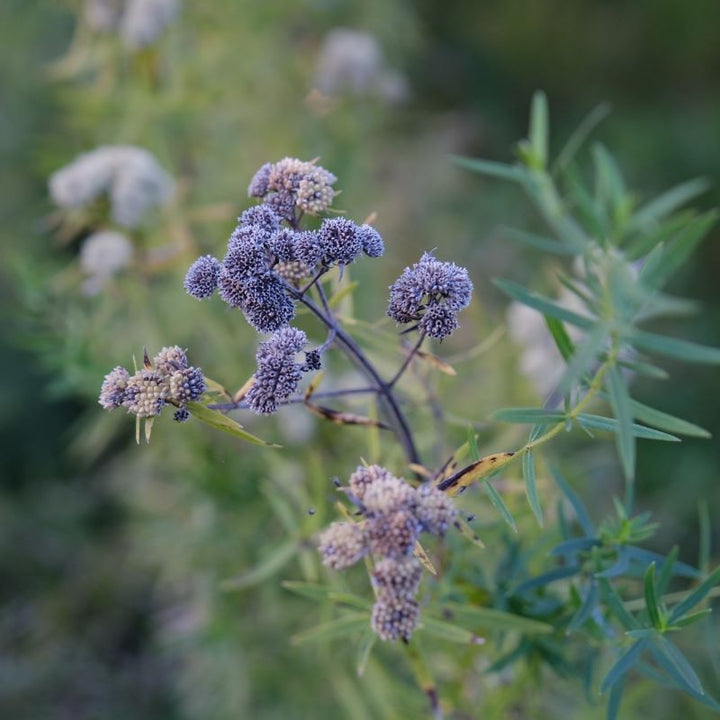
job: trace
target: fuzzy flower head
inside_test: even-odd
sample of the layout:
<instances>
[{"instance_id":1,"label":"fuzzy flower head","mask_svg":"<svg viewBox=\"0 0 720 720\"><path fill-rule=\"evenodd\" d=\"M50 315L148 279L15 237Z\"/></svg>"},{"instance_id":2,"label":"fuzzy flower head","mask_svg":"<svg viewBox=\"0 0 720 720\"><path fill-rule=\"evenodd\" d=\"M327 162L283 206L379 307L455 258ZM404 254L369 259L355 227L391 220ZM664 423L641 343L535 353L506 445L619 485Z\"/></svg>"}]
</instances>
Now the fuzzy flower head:
<instances>
[{"instance_id":1,"label":"fuzzy flower head","mask_svg":"<svg viewBox=\"0 0 720 720\"><path fill-rule=\"evenodd\" d=\"M211 296L217 288L221 267L220 263L217 259L210 255L206 255L198 258L190 267L187 272L184 282L184 286L187 293L191 296L201 300Z\"/></svg>"},{"instance_id":2,"label":"fuzzy flower head","mask_svg":"<svg viewBox=\"0 0 720 720\"><path fill-rule=\"evenodd\" d=\"M441 340L448 336L458 327L457 314L470 304L473 288L466 269L452 263L438 261L431 253L425 253L419 262L405 270L390 288L390 299L387 314L401 324L417 323L421 331L430 337Z\"/></svg>"},{"instance_id":3,"label":"fuzzy flower head","mask_svg":"<svg viewBox=\"0 0 720 720\"><path fill-rule=\"evenodd\" d=\"M261 342L256 353L257 367L253 384L247 395L248 406L254 412L260 414L270 414L275 412L281 402L291 396L296 390L302 378L303 365L296 360L296 355L306 343L306 333L294 328L286 327L275 332L268 341Z\"/></svg>"},{"instance_id":4,"label":"fuzzy flower head","mask_svg":"<svg viewBox=\"0 0 720 720\"><path fill-rule=\"evenodd\" d=\"M335 523L319 537L319 549L324 564L331 569L343 569L356 562L370 552L376 562L371 577L377 600L372 611L371 626L382 640L409 639L417 624L419 616L419 606L416 599L422 573L421 564L412 553L422 532L442 536L455 521L457 512L450 498L431 484L425 484L415 488L378 465L358 466L351 476L347 487L341 488L358 508L359 521Z\"/></svg>"},{"instance_id":5,"label":"fuzzy flower head","mask_svg":"<svg viewBox=\"0 0 720 720\"><path fill-rule=\"evenodd\" d=\"M346 265L352 263L363 251L362 240L355 223L345 218L333 218L324 220L318 232L319 239L323 254L322 261L326 266L339 265Z\"/></svg>"}]
</instances>

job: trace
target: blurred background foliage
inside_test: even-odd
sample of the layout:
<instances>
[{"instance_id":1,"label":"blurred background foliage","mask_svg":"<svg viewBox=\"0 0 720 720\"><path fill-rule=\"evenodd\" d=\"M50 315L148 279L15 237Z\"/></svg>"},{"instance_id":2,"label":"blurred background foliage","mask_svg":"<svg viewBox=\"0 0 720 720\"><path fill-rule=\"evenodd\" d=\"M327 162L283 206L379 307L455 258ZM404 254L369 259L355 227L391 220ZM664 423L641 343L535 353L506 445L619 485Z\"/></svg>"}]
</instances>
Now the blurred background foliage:
<instances>
[{"instance_id":1,"label":"blurred background foliage","mask_svg":"<svg viewBox=\"0 0 720 720\"><path fill-rule=\"evenodd\" d=\"M444 2L310 0L270 3L235 0L185 2L176 20L151 47L132 53L114 36L89 31L79 2L6 0L0 7L0 74L4 94L0 123L0 181L2 450L0 460L0 716L9 718L216 719L233 718L418 717L425 704L390 647L381 648L360 680L354 674L354 648L293 646L288 638L318 621L318 608L284 591L279 579L322 576L308 538L332 517L331 476L347 477L362 455L372 459L372 440L362 429L320 425L296 413L247 423L250 430L286 445L280 451L249 447L193 424L157 423L150 446L136 447L130 418L103 413L95 402L105 372L164 345L180 344L211 378L237 387L253 372L256 335L220 302L197 303L182 292L183 272L200 252L221 253L237 214L247 206L246 183L261 164L287 155L315 158L337 175L342 194L334 203L358 221L374 212L387 245L385 259L353 267L355 316L371 322L384 314L385 287L426 249L469 267L477 299L463 319L463 332L439 350L447 358L473 347L503 325L506 301L488 281L497 274L538 285L551 284L553 264L502 239L501 223L537 230L542 226L516 188L479 179L451 165L449 153L510 160L512 143L524 134L530 95L541 86L550 98L556 149L592 106L608 101L614 109L596 133L620 160L631 185L652 194L691 176L720 177L720 49L715 39L720 7L710 0L601 1L459 0ZM47 193L47 176L80 154L103 144L137 144L153 152L178 183L174 200L132 233L137 260L96 295L83 294L77 255L85 229L64 234ZM665 553L676 542L685 561L697 562L697 500L705 498L715 518L720 505L718 441L686 440L682 446L639 444L638 501L664 524L655 548ZM527 691L533 667L485 676L486 661L476 650L459 659L456 646L439 647L433 657L443 687L458 700L458 718L471 717L601 717L603 708L588 706L575 685L549 674L539 690ZM517 375L517 348L504 336L472 362L457 362L458 378L441 378L438 391L451 415L447 449L462 443L471 418L487 451L506 450L518 437L482 422L496 407L534 402L532 384ZM371 33L405 83L395 95L337 93L329 97L314 91L323 37L338 26ZM636 392L720 435L718 371L667 365L672 381L638 384ZM703 301L703 312L672 329L677 335L720 346L719 249L717 228L669 289ZM565 461L591 507L607 510L619 476L610 443L579 444ZM624 717L707 717L708 711L672 693L649 694L639 687L628 698ZM506 531L487 521L482 567L495 567ZM268 571L241 592L221 592L221 583L259 566ZM273 574L262 563L293 536L305 539ZM507 500L521 516L529 513L509 479ZM720 203L720 188L716 182L699 203L706 208ZM467 510L483 513L485 500L468 492ZM481 553L451 537L455 553ZM707 663L704 677L717 679L720 668ZM530 544L536 530L523 523ZM419 437L430 444L430 426Z\"/></svg>"}]
</instances>

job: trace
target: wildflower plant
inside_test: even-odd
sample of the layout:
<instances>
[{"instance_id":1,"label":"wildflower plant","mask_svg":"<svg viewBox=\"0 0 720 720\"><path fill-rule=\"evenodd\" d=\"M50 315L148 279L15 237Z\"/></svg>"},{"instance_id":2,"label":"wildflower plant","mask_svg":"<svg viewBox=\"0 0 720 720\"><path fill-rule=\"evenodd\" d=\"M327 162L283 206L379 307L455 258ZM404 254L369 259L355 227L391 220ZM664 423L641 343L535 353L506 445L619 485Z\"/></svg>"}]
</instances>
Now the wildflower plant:
<instances>
[{"instance_id":1,"label":"wildflower plant","mask_svg":"<svg viewBox=\"0 0 720 720\"><path fill-rule=\"evenodd\" d=\"M540 314L563 364L542 407L511 407L494 412L494 421L531 427L526 441L512 448L480 448L474 426L442 459L434 458L417 439L411 402L431 409L440 429L447 421L429 383L421 383L421 398L407 390L411 373L423 367L455 374L449 364L422 347L434 341L439 345L456 331L473 296L469 270L446 259L446 247L426 252L390 285L387 315L395 324L403 356L391 372L363 347L337 308L353 288L347 279L355 262L377 262L386 245L375 227L332 213L337 177L316 162L289 158L263 165L251 179L247 194L259 202L241 214L222 254L201 256L189 267L183 284L189 297L208 302L215 294L259 333L255 372L233 392L191 367L180 348L167 348L133 375L118 366L106 376L99 402L107 409L122 407L150 424L167 403L175 405L177 421L191 416L254 443L269 444L244 430L234 417L243 411L270 416L294 404L336 424L363 426L368 432L394 438L380 463L352 458L346 484L335 479L337 518L319 532L298 536L291 552L314 542L326 571L325 583L311 573L284 586L304 597L337 606L337 617L299 635L297 641L358 637L361 672L377 639L402 647L436 718L442 716L441 694L417 637L459 643L474 655L488 651L480 645L493 638L492 673L522 660L582 678L590 694L606 696L608 718L616 718L628 676L637 674L684 692L717 712L720 704L706 692L698 675L673 639L682 628L704 619L720 578L720 571L679 562L677 548L664 557L642 546L659 528L635 508L636 440L679 441L679 436L708 437L704 429L632 398L631 376L665 377L653 358L658 355L690 362L720 364L720 350L647 331L645 321L695 311L695 304L661 290L716 220L716 212L696 213L680 209L706 187L702 181L687 182L642 205L628 192L614 157L599 144L593 150L594 184L589 188L574 160L596 116L584 124L550 165L546 100L541 93L533 100L529 138L518 145L518 162L510 165L457 157L464 168L516 183L525 189L550 229L551 237L511 230L509 238L573 262L573 271L558 273L559 282L573 298L572 307L508 280L496 281L501 291ZM548 448L577 430L588 435L613 434L625 488L608 518L595 519L559 468L547 458ZM484 544L458 496L472 484L484 489L489 506L507 531L494 545ZM499 478L520 469L529 508L547 540L535 546L524 539L525 528L510 508ZM363 378L361 385L322 387L333 350L345 355ZM366 594L348 592L339 574L360 563L367 569ZM286 547L254 575L266 577L285 563ZM369 398L365 415L335 405L359 397ZM494 557L494 572L482 576L476 569L481 555ZM669 594L670 583L693 585ZM537 479L552 476L552 488ZM550 516L555 527L542 527Z\"/></svg>"}]
</instances>

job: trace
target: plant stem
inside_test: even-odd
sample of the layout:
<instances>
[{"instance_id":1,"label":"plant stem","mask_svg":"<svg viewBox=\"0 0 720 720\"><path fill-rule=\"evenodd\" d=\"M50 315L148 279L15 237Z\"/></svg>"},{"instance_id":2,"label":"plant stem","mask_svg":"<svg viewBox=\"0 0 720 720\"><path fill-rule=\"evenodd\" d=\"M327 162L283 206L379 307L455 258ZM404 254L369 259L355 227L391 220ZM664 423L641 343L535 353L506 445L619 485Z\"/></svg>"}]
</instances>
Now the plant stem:
<instances>
[{"instance_id":1,"label":"plant stem","mask_svg":"<svg viewBox=\"0 0 720 720\"><path fill-rule=\"evenodd\" d=\"M415 345L407 355L403 363L391 380L386 384L391 388L395 385L408 367L410 363L417 353L421 346L425 338L425 334L421 332Z\"/></svg>"}]
</instances>

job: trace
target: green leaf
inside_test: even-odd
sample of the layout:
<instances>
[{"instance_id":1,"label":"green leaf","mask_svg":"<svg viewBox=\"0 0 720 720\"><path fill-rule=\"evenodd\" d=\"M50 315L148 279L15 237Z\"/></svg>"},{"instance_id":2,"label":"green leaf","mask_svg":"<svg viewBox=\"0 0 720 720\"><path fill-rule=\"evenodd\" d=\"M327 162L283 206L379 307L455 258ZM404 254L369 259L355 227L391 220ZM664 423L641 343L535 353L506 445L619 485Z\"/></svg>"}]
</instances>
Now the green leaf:
<instances>
[{"instance_id":1,"label":"green leaf","mask_svg":"<svg viewBox=\"0 0 720 720\"><path fill-rule=\"evenodd\" d=\"M641 231L636 230L636 236L629 242L625 251L625 258L632 262L644 257L657 246L665 243L671 240L690 222L698 215L693 211L685 211L676 214L664 221L658 226L651 229L647 228Z\"/></svg>"},{"instance_id":2,"label":"green leaf","mask_svg":"<svg viewBox=\"0 0 720 720\"><path fill-rule=\"evenodd\" d=\"M548 161L549 131L548 106L546 94L541 91L536 91L532 99L528 137L534 161L533 166L539 170L544 170Z\"/></svg>"},{"instance_id":3,"label":"green leaf","mask_svg":"<svg viewBox=\"0 0 720 720\"><path fill-rule=\"evenodd\" d=\"M543 515L537 489L534 459L534 454L532 450L527 450L523 456L522 465L523 476L526 487L526 493L529 503L539 525L542 527L543 523Z\"/></svg>"},{"instance_id":4,"label":"green leaf","mask_svg":"<svg viewBox=\"0 0 720 720\"><path fill-rule=\"evenodd\" d=\"M302 596L318 601L328 600L335 603L340 604L349 605L362 610L369 610L372 604L366 599L354 594L341 592L329 586L314 583L298 581L285 581L281 583L283 587Z\"/></svg>"},{"instance_id":5,"label":"green leaf","mask_svg":"<svg viewBox=\"0 0 720 720\"><path fill-rule=\"evenodd\" d=\"M657 246L644 264L639 276L639 281L647 287L653 289L661 287L674 275L677 270L687 259L718 219L718 214L715 210L695 218L680 231L675 238L665 244Z\"/></svg>"},{"instance_id":6,"label":"green leaf","mask_svg":"<svg viewBox=\"0 0 720 720\"><path fill-rule=\"evenodd\" d=\"M671 376L663 369L648 363L639 361L631 361L624 359L618 359L617 364L621 367L632 371L637 374L659 380L666 380Z\"/></svg>"},{"instance_id":7,"label":"green leaf","mask_svg":"<svg viewBox=\"0 0 720 720\"><path fill-rule=\"evenodd\" d=\"M558 470L550 465L550 471L556 483L565 497L570 503L575 513L577 519L587 536L595 538L595 528L585 507L579 497L568 483L563 478Z\"/></svg>"},{"instance_id":8,"label":"green leaf","mask_svg":"<svg viewBox=\"0 0 720 720\"><path fill-rule=\"evenodd\" d=\"M635 618L626 608L621 598L609 580L603 578L600 581L602 590L605 596L605 600L608 606L612 611L614 615L626 630L631 630L636 629L638 624Z\"/></svg>"},{"instance_id":9,"label":"green leaf","mask_svg":"<svg viewBox=\"0 0 720 720\"><path fill-rule=\"evenodd\" d=\"M630 224L633 229L643 229L658 222L693 198L706 191L710 184L704 179L698 178L680 184L667 191L638 209L632 218Z\"/></svg>"},{"instance_id":10,"label":"green leaf","mask_svg":"<svg viewBox=\"0 0 720 720\"><path fill-rule=\"evenodd\" d=\"M592 368L606 344L608 336L608 328L603 324L597 324L586 337L573 355L558 385L558 391L563 394L569 391L580 378Z\"/></svg>"},{"instance_id":11,"label":"green leaf","mask_svg":"<svg viewBox=\"0 0 720 720\"><path fill-rule=\"evenodd\" d=\"M454 619L461 623L473 626L477 626L491 630L514 631L526 634L546 634L554 631L553 626L547 623L496 609L448 602L442 604L443 610L449 612Z\"/></svg>"},{"instance_id":12,"label":"green leaf","mask_svg":"<svg viewBox=\"0 0 720 720\"><path fill-rule=\"evenodd\" d=\"M369 622L369 616L367 612L359 612L357 613L349 613L341 617L319 625L295 635L291 637L291 644L296 645L307 642L314 642L325 641L354 634L363 629L367 629Z\"/></svg>"},{"instance_id":13,"label":"green leaf","mask_svg":"<svg viewBox=\"0 0 720 720\"><path fill-rule=\"evenodd\" d=\"M581 315L562 306L550 299L533 292L513 282L495 278L494 284L514 299L539 311L544 315L548 315L577 326L587 330L594 327L596 321L589 317Z\"/></svg>"},{"instance_id":14,"label":"green leaf","mask_svg":"<svg viewBox=\"0 0 720 720\"><path fill-rule=\"evenodd\" d=\"M230 434L249 443L262 446L273 447L282 447L276 444L267 442L244 430L241 425L223 413L210 409L197 402L191 402L187 404L187 408L192 415L200 421L214 428Z\"/></svg>"},{"instance_id":15,"label":"green leaf","mask_svg":"<svg viewBox=\"0 0 720 720\"><path fill-rule=\"evenodd\" d=\"M576 255L577 251L555 240L533 233L507 227L502 229L502 235L515 242L541 251L561 255Z\"/></svg>"},{"instance_id":16,"label":"green leaf","mask_svg":"<svg viewBox=\"0 0 720 720\"><path fill-rule=\"evenodd\" d=\"M545 585L577 575L582 569L580 565L566 565L557 568L525 581L511 591L510 595L522 595L531 590L545 586Z\"/></svg>"},{"instance_id":17,"label":"green leaf","mask_svg":"<svg viewBox=\"0 0 720 720\"><path fill-rule=\"evenodd\" d=\"M669 617L669 622L673 623L702 601L714 586L720 583L720 566L718 566L706 579L703 583L686 597L683 601L673 608Z\"/></svg>"},{"instance_id":18,"label":"green leaf","mask_svg":"<svg viewBox=\"0 0 720 720\"><path fill-rule=\"evenodd\" d=\"M568 625L567 632L572 632L580 629L590 617L591 613L597 605L599 593L596 582L590 582L586 590L581 607L573 617Z\"/></svg>"},{"instance_id":19,"label":"green leaf","mask_svg":"<svg viewBox=\"0 0 720 720\"><path fill-rule=\"evenodd\" d=\"M566 418L565 412L560 411L545 410L541 408L521 407L515 408L506 408L495 411L490 417L495 420L503 422L522 424L535 424L539 423L556 424L564 422Z\"/></svg>"},{"instance_id":20,"label":"green leaf","mask_svg":"<svg viewBox=\"0 0 720 720\"><path fill-rule=\"evenodd\" d=\"M624 180L615 160L605 147L600 143L596 143L593 147L593 156L596 174L596 192L599 199L606 205L612 216L616 216L625 199L626 190Z\"/></svg>"},{"instance_id":21,"label":"green leaf","mask_svg":"<svg viewBox=\"0 0 720 720\"><path fill-rule=\"evenodd\" d=\"M695 363L720 364L720 349L702 345L687 341L659 335L639 330L635 330L629 338L633 344L641 350Z\"/></svg>"},{"instance_id":22,"label":"green leaf","mask_svg":"<svg viewBox=\"0 0 720 720\"><path fill-rule=\"evenodd\" d=\"M526 182L528 178L528 173L523 167L478 159L468 158L451 155L450 157L455 164L474 172L496 178L522 183Z\"/></svg>"},{"instance_id":23,"label":"green leaf","mask_svg":"<svg viewBox=\"0 0 720 720\"><path fill-rule=\"evenodd\" d=\"M667 592L670 581L674 573L674 567L678 557L679 549L677 545L675 545L665 559L660 566L660 572L655 586L657 596L661 597Z\"/></svg>"},{"instance_id":24,"label":"green leaf","mask_svg":"<svg viewBox=\"0 0 720 720\"><path fill-rule=\"evenodd\" d=\"M694 424L643 404L635 400L631 400L632 413L634 418L654 427L676 434L700 438L710 438L711 434L704 429Z\"/></svg>"},{"instance_id":25,"label":"green leaf","mask_svg":"<svg viewBox=\"0 0 720 720\"><path fill-rule=\"evenodd\" d=\"M610 394L610 399L617 423L616 437L618 450L626 480L633 481L635 466L635 436L633 430L631 403L630 397L624 380L619 370L614 366L608 370L607 376Z\"/></svg>"},{"instance_id":26,"label":"green leaf","mask_svg":"<svg viewBox=\"0 0 720 720\"><path fill-rule=\"evenodd\" d=\"M623 677L614 683L610 690L607 707L606 720L617 720L623 693L625 688L625 678Z\"/></svg>"},{"instance_id":27,"label":"green leaf","mask_svg":"<svg viewBox=\"0 0 720 720\"><path fill-rule=\"evenodd\" d=\"M552 173L555 175L561 172L565 166L569 164L592 131L609 113L611 109L610 105L606 103L602 103L596 107L587 115L573 132L563 148L558 155L553 166Z\"/></svg>"},{"instance_id":28,"label":"green leaf","mask_svg":"<svg viewBox=\"0 0 720 720\"><path fill-rule=\"evenodd\" d=\"M362 639L358 651L358 656L356 670L358 677L362 677L364 674L373 648L378 637L375 633L371 631L365 634Z\"/></svg>"},{"instance_id":29,"label":"green leaf","mask_svg":"<svg viewBox=\"0 0 720 720\"><path fill-rule=\"evenodd\" d=\"M474 644L483 644L484 640L470 631L447 622L431 618L426 615L421 619L419 630L422 630L424 633L446 641L467 645Z\"/></svg>"},{"instance_id":30,"label":"green leaf","mask_svg":"<svg viewBox=\"0 0 720 720\"><path fill-rule=\"evenodd\" d=\"M691 613L690 613L679 619L672 626L680 628L688 626L703 619L712 613L712 608L704 608L704 609Z\"/></svg>"},{"instance_id":31,"label":"green leaf","mask_svg":"<svg viewBox=\"0 0 720 720\"><path fill-rule=\"evenodd\" d=\"M577 421L587 428L612 432L618 432L618 421L614 418L585 413L582 413L577 416ZM665 432L633 423L631 427L632 432L635 437L639 438L678 442L679 438Z\"/></svg>"},{"instance_id":32,"label":"green leaf","mask_svg":"<svg viewBox=\"0 0 720 720\"><path fill-rule=\"evenodd\" d=\"M480 458L479 450L477 442L477 436L475 431L473 427L469 425L468 430L468 442L467 442L470 452L470 461L474 463L478 461Z\"/></svg>"},{"instance_id":33,"label":"green leaf","mask_svg":"<svg viewBox=\"0 0 720 720\"><path fill-rule=\"evenodd\" d=\"M575 347L566 330L562 322L555 318L544 314L544 319L558 350L565 361L568 361L575 351Z\"/></svg>"},{"instance_id":34,"label":"green leaf","mask_svg":"<svg viewBox=\"0 0 720 720\"><path fill-rule=\"evenodd\" d=\"M247 572L235 578L225 580L220 583L220 590L225 591L233 591L242 590L265 581L277 573L297 554L298 544L296 540L292 539L274 549L256 566Z\"/></svg>"},{"instance_id":35,"label":"green leaf","mask_svg":"<svg viewBox=\"0 0 720 720\"><path fill-rule=\"evenodd\" d=\"M650 621L654 628L661 630L663 625L655 589L655 563L651 563L646 572L644 578L644 594L646 607Z\"/></svg>"},{"instance_id":36,"label":"green leaf","mask_svg":"<svg viewBox=\"0 0 720 720\"><path fill-rule=\"evenodd\" d=\"M489 480L485 480L484 485L487 491L493 506L501 515L506 523L511 527L513 531L517 533L517 527L513 517L499 493Z\"/></svg>"},{"instance_id":37,"label":"green leaf","mask_svg":"<svg viewBox=\"0 0 720 720\"><path fill-rule=\"evenodd\" d=\"M703 695L704 690L698 677L691 665L677 646L664 636L657 636L655 644L651 645L651 651L654 657L659 660L664 669L672 674L682 687L687 687L693 692ZM660 661L662 657L666 662Z\"/></svg>"},{"instance_id":38,"label":"green leaf","mask_svg":"<svg viewBox=\"0 0 720 720\"><path fill-rule=\"evenodd\" d=\"M649 643L649 639L640 639L634 643L622 654L611 668L600 685L600 692L604 693L627 674Z\"/></svg>"}]
</instances>

